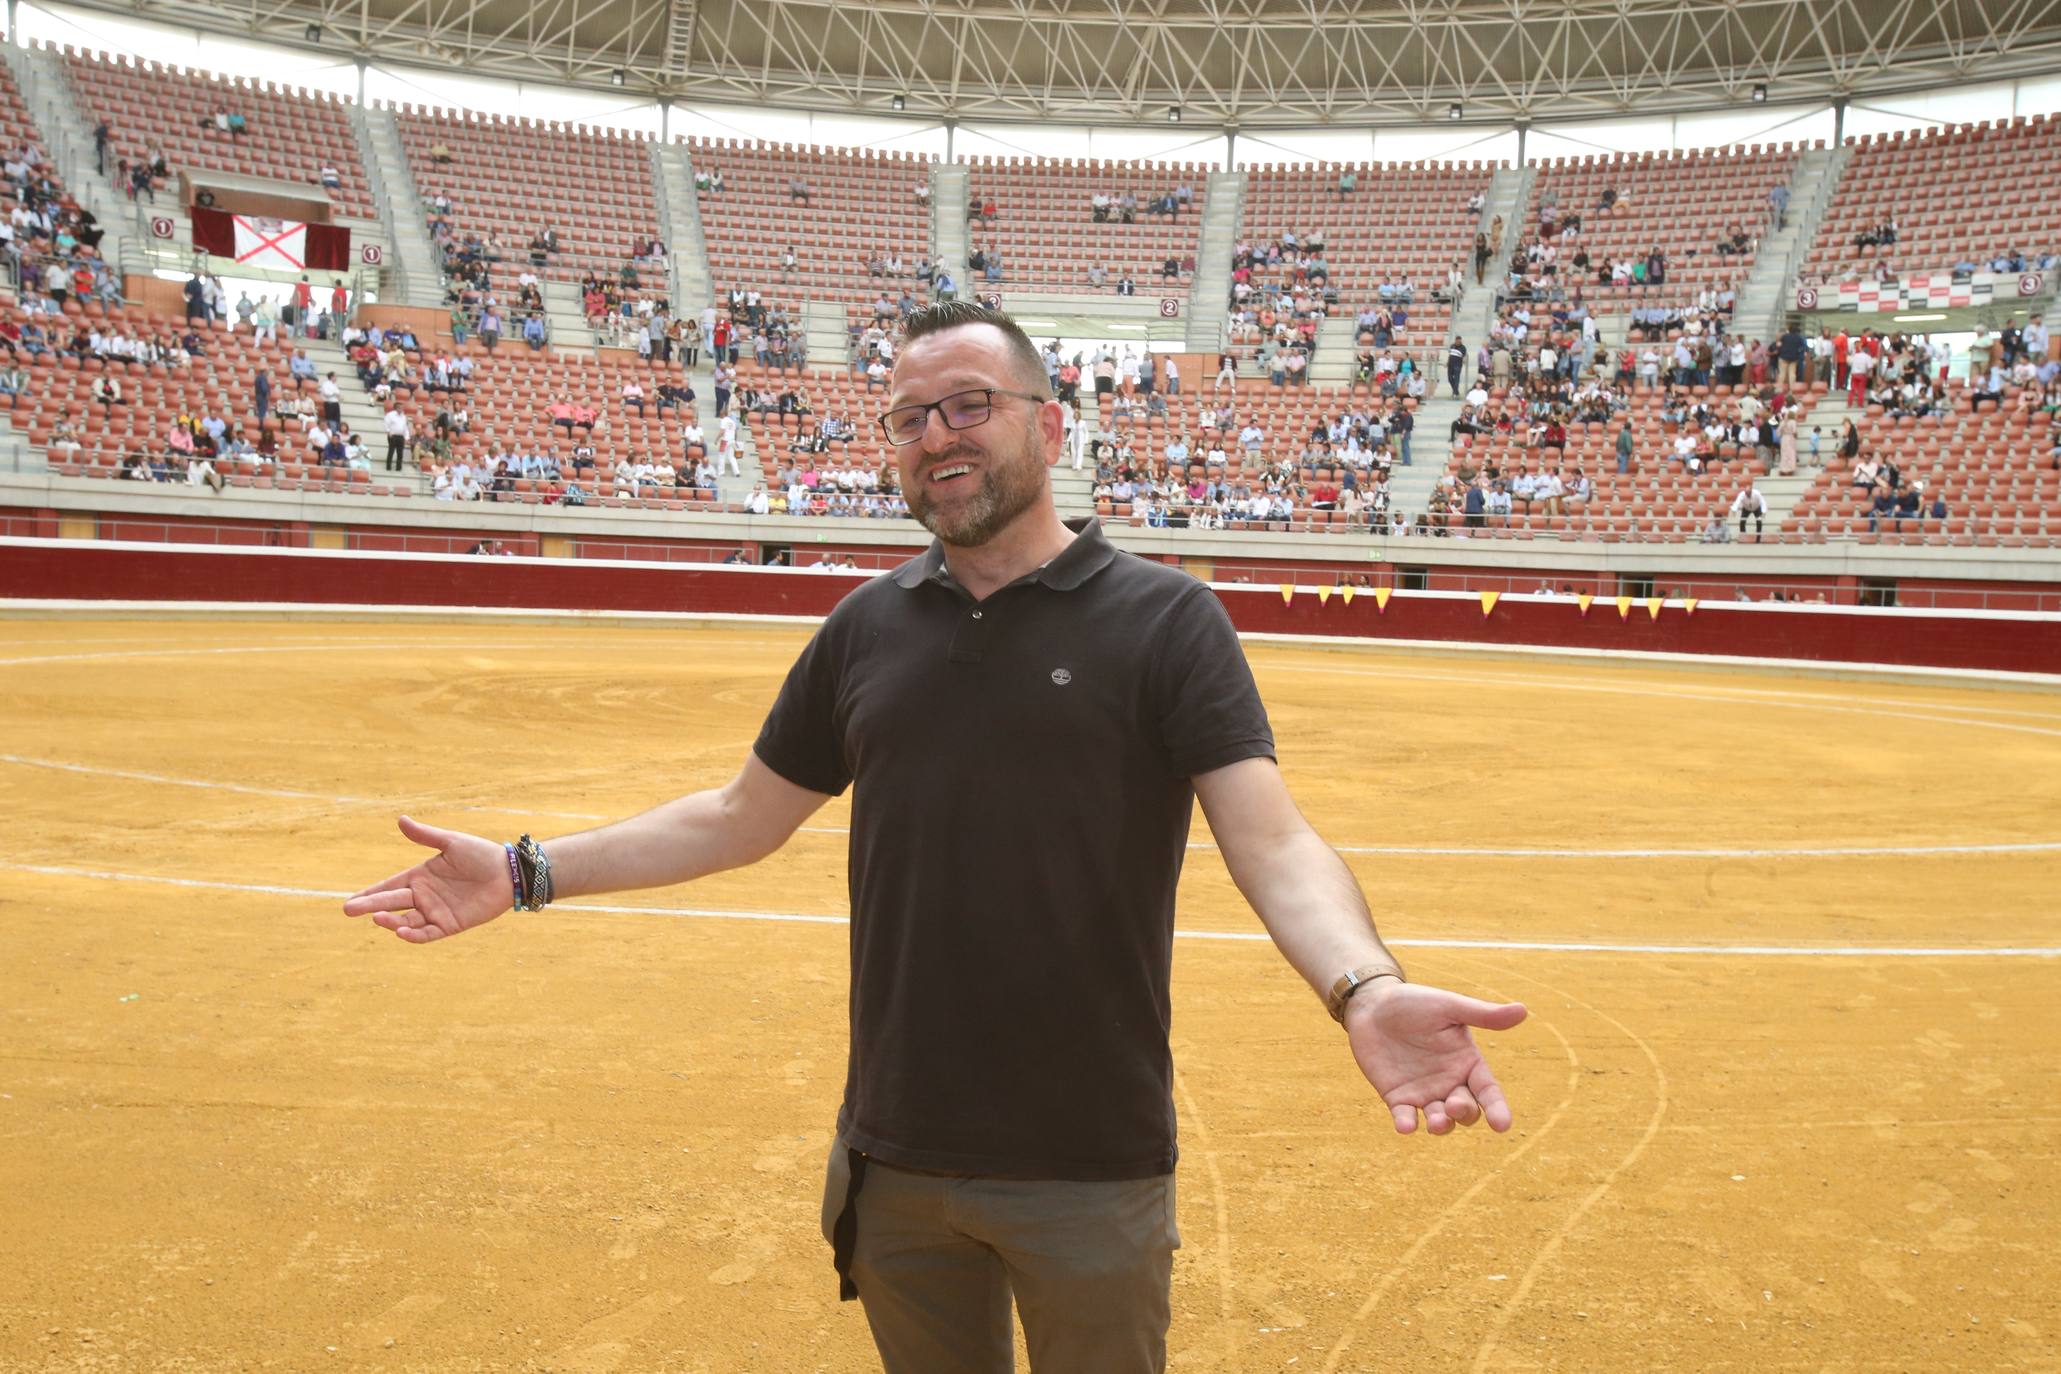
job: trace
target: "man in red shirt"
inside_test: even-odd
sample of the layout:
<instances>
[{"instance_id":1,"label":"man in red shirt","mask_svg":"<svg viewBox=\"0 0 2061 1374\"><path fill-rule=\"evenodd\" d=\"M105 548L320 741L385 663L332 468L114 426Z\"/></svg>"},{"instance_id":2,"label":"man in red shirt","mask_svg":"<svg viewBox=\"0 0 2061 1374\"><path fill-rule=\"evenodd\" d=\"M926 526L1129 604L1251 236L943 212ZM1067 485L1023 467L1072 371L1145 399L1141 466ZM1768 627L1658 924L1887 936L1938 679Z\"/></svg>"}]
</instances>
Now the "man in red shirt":
<instances>
[{"instance_id":1,"label":"man in red shirt","mask_svg":"<svg viewBox=\"0 0 2061 1374\"><path fill-rule=\"evenodd\" d=\"M1844 390L1848 385L1848 375L1847 364L1852 342L1843 328L1832 340L1832 356L1834 372L1834 388Z\"/></svg>"}]
</instances>

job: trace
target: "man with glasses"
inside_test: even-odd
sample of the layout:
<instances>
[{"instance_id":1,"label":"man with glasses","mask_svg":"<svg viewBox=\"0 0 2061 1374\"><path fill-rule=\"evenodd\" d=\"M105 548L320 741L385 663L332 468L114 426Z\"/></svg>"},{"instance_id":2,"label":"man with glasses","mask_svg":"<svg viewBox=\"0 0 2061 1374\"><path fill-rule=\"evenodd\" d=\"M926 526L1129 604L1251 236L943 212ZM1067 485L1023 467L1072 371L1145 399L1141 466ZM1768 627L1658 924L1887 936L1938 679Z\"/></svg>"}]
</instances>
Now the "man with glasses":
<instances>
[{"instance_id":1,"label":"man with glasses","mask_svg":"<svg viewBox=\"0 0 2061 1374\"><path fill-rule=\"evenodd\" d=\"M1169 989L1175 890L1198 797L1233 877L1282 951L1345 1027L1351 1056L1384 1098L1397 1131L1442 1134L1480 1119L1507 1131L1511 1113L1468 1028L1512 1028L1526 1012L1407 982L1376 933L1354 876L1300 816L1276 769L1271 730L1228 616L1207 585L1173 568L1118 553L1094 520L1060 521L1047 472L1062 454L1062 420L1038 352L1009 317L971 302L934 305L907 320L882 433L894 449L908 510L937 537L927 552L846 596L799 656L735 780L620 823L535 846L511 847L401 819L403 833L439 854L352 897L344 907L420 944L557 897L676 883L768 856L826 801L852 784L850 1060L822 1207L844 1297L858 1296L890 1374L1010 1370L1014 1299L1035 1370L1121 1374L1164 1369L1176 1231Z\"/></svg>"}]
</instances>

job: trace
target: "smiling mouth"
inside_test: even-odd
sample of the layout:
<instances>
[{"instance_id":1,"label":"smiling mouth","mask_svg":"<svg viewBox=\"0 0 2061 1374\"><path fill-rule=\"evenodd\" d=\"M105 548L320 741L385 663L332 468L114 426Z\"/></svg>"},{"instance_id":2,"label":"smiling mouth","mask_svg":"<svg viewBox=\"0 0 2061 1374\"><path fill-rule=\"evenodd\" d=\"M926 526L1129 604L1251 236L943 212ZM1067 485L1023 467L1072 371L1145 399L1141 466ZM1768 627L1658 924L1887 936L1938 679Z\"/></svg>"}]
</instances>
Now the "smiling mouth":
<instances>
[{"instance_id":1,"label":"smiling mouth","mask_svg":"<svg viewBox=\"0 0 2061 1374\"><path fill-rule=\"evenodd\" d=\"M972 474L972 465L963 463L941 465L931 470L925 479L933 486L949 485Z\"/></svg>"}]
</instances>

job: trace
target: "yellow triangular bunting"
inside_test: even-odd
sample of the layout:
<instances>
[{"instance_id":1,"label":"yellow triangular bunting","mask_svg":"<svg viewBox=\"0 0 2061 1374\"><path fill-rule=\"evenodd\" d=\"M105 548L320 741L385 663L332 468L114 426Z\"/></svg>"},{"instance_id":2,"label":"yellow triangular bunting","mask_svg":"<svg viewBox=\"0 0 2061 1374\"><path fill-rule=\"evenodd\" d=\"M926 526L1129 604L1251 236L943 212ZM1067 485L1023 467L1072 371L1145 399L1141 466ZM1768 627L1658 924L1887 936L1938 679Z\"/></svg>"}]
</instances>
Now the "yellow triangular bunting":
<instances>
[{"instance_id":1,"label":"yellow triangular bunting","mask_svg":"<svg viewBox=\"0 0 2061 1374\"><path fill-rule=\"evenodd\" d=\"M1342 598L1344 603L1349 606L1352 602L1356 593L1356 589L1351 585L1346 585L1340 589Z\"/></svg>"},{"instance_id":2,"label":"yellow triangular bunting","mask_svg":"<svg viewBox=\"0 0 2061 1374\"><path fill-rule=\"evenodd\" d=\"M1592 594L1579 594L1577 598L1580 614L1586 616L1593 602L1594 598Z\"/></svg>"},{"instance_id":3,"label":"yellow triangular bunting","mask_svg":"<svg viewBox=\"0 0 2061 1374\"><path fill-rule=\"evenodd\" d=\"M1649 617L1657 620L1663 605L1663 597L1648 598L1645 604L1649 612Z\"/></svg>"},{"instance_id":4,"label":"yellow triangular bunting","mask_svg":"<svg viewBox=\"0 0 2061 1374\"><path fill-rule=\"evenodd\" d=\"M1628 618L1634 599L1629 596L1621 596L1616 599L1616 604L1622 620Z\"/></svg>"},{"instance_id":5,"label":"yellow triangular bunting","mask_svg":"<svg viewBox=\"0 0 2061 1374\"><path fill-rule=\"evenodd\" d=\"M1392 588L1377 588L1373 591L1377 602L1377 610L1383 614L1392 595Z\"/></svg>"},{"instance_id":6,"label":"yellow triangular bunting","mask_svg":"<svg viewBox=\"0 0 2061 1374\"><path fill-rule=\"evenodd\" d=\"M1320 605L1327 605L1332 592L1332 588L1326 587L1319 587L1317 594Z\"/></svg>"},{"instance_id":7,"label":"yellow triangular bunting","mask_svg":"<svg viewBox=\"0 0 2061 1374\"><path fill-rule=\"evenodd\" d=\"M1291 603L1295 589L1293 584L1280 584L1279 588L1284 604Z\"/></svg>"},{"instance_id":8,"label":"yellow triangular bunting","mask_svg":"<svg viewBox=\"0 0 2061 1374\"><path fill-rule=\"evenodd\" d=\"M1479 594L1484 616L1491 614L1500 596L1500 592L1490 591L1484 591Z\"/></svg>"},{"instance_id":9,"label":"yellow triangular bunting","mask_svg":"<svg viewBox=\"0 0 2061 1374\"><path fill-rule=\"evenodd\" d=\"M1697 599L1693 598L1687 598L1684 603L1684 609L1687 614L1693 615L1698 603Z\"/></svg>"}]
</instances>

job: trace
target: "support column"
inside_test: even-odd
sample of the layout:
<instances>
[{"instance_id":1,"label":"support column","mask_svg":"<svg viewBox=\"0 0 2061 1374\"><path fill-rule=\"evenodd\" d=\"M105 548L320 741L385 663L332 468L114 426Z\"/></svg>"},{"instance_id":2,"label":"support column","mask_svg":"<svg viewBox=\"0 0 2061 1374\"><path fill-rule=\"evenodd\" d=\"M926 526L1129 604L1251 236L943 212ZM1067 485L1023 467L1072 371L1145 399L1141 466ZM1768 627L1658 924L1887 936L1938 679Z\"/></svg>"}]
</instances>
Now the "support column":
<instances>
[{"instance_id":1,"label":"support column","mask_svg":"<svg viewBox=\"0 0 2061 1374\"><path fill-rule=\"evenodd\" d=\"M1835 150L1843 144L1843 135L1844 119L1848 104L1848 97L1840 96L1833 101L1833 109L1835 116L1835 124L1834 135L1831 146Z\"/></svg>"}]
</instances>

